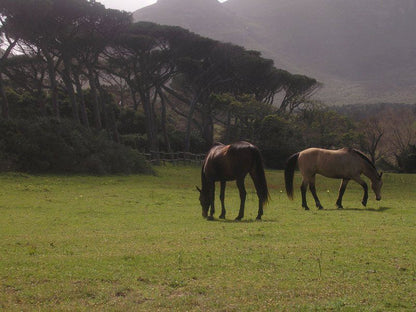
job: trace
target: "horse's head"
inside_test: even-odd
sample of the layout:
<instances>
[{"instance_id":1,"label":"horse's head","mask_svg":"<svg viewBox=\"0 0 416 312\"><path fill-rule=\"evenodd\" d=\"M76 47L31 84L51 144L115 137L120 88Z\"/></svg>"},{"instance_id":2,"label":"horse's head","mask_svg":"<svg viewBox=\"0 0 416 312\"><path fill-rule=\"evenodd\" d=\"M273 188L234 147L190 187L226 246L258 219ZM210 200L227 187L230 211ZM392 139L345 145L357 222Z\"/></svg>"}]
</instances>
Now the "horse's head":
<instances>
[{"instance_id":1,"label":"horse's head","mask_svg":"<svg viewBox=\"0 0 416 312\"><path fill-rule=\"evenodd\" d=\"M377 174L377 178L372 181L371 186L371 187L374 192L376 196L376 200L378 201L381 200L381 188L383 184L382 178L383 172L379 173L381 174Z\"/></svg>"},{"instance_id":2,"label":"horse's head","mask_svg":"<svg viewBox=\"0 0 416 312\"><path fill-rule=\"evenodd\" d=\"M202 216L205 218L209 217L208 216L208 212L210 204L209 195L204 192L197 186L196 187L200 194L199 199L202 209Z\"/></svg>"}]
</instances>

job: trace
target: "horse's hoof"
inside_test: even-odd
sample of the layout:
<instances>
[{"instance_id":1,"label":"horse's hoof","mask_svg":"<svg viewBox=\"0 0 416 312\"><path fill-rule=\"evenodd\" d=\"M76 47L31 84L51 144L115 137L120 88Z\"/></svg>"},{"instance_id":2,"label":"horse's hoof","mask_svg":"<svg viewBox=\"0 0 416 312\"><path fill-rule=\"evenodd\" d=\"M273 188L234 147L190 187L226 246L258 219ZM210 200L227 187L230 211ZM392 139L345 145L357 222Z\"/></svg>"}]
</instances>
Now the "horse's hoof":
<instances>
[{"instance_id":1,"label":"horse's hoof","mask_svg":"<svg viewBox=\"0 0 416 312\"><path fill-rule=\"evenodd\" d=\"M342 210L344 207L341 205L337 205L337 209Z\"/></svg>"},{"instance_id":2,"label":"horse's hoof","mask_svg":"<svg viewBox=\"0 0 416 312\"><path fill-rule=\"evenodd\" d=\"M365 208L367 204L367 202L365 201L363 201L362 204Z\"/></svg>"},{"instance_id":3,"label":"horse's hoof","mask_svg":"<svg viewBox=\"0 0 416 312\"><path fill-rule=\"evenodd\" d=\"M225 215L221 215L220 214L219 219L225 219Z\"/></svg>"},{"instance_id":4,"label":"horse's hoof","mask_svg":"<svg viewBox=\"0 0 416 312\"><path fill-rule=\"evenodd\" d=\"M214 219L214 217L212 216L208 216L207 219L207 221L213 221Z\"/></svg>"},{"instance_id":5,"label":"horse's hoof","mask_svg":"<svg viewBox=\"0 0 416 312\"><path fill-rule=\"evenodd\" d=\"M323 206L318 206L318 210L323 210L324 209Z\"/></svg>"},{"instance_id":6,"label":"horse's hoof","mask_svg":"<svg viewBox=\"0 0 416 312\"><path fill-rule=\"evenodd\" d=\"M303 207L305 211L306 210L310 210L309 207Z\"/></svg>"},{"instance_id":7,"label":"horse's hoof","mask_svg":"<svg viewBox=\"0 0 416 312\"><path fill-rule=\"evenodd\" d=\"M236 219L235 217L235 221L241 221L242 218L241 217L237 217Z\"/></svg>"}]
</instances>

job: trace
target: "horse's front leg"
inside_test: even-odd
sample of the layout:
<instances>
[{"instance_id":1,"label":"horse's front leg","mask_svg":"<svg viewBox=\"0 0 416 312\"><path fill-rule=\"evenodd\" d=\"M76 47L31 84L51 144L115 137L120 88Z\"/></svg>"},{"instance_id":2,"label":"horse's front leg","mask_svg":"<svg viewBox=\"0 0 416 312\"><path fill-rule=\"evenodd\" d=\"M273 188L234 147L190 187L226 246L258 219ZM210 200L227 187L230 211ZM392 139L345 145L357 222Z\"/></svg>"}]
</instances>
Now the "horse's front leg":
<instances>
[{"instance_id":1,"label":"horse's front leg","mask_svg":"<svg viewBox=\"0 0 416 312\"><path fill-rule=\"evenodd\" d=\"M361 177L357 177L353 179L363 187L364 193L362 201L362 205L365 206L366 206L368 198L368 188L367 184L363 179L362 181Z\"/></svg>"},{"instance_id":2,"label":"horse's front leg","mask_svg":"<svg viewBox=\"0 0 416 312\"><path fill-rule=\"evenodd\" d=\"M307 185L308 183L304 181L302 181L301 188L302 204L302 206L305 210L309 210L309 208L307 204L306 197Z\"/></svg>"},{"instance_id":3,"label":"horse's front leg","mask_svg":"<svg viewBox=\"0 0 416 312\"><path fill-rule=\"evenodd\" d=\"M338 198L336 202L337 208L339 209L343 209L342 203L342 199L346 189L347 185L349 181L349 179L343 179L340 186L339 191Z\"/></svg>"},{"instance_id":4,"label":"horse's front leg","mask_svg":"<svg viewBox=\"0 0 416 312\"><path fill-rule=\"evenodd\" d=\"M246 191L244 183L244 178L242 179L237 179L237 186L239 190L240 198L240 208L239 213L235 220L240 221L244 216L244 209L246 197Z\"/></svg>"},{"instance_id":5,"label":"horse's front leg","mask_svg":"<svg viewBox=\"0 0 416 312\"><path fill-rule=\"evenodd\" d=\"M309 187L315 201L316 205L317 208L321 210L323 207L320 202L316 192L315 183L315 177L313 177L309 183Z\"/></svg>"},{"instance_id":6,"label":"horse's front leg","mask_svg":"<svg viewBox=\"0 0 416 312\"><path fill-rule=\"evenodd\" d=\"M220 192L221 210L221 215L218 217L221 219L225 219L226 212L225 207L225 193L226 183L225 181L221 181L220 183L221 187Z\"/></svg>"},{"instance_id":7,"label":"horse's front leg","mask_svg":"<svg viewBox=\"0 0 416 312\"><path fill-rule=\"evenodd\" d=\"M215 208L215 203L214 205L215 199L215 182L213 182L211 187L210 196L210 212L208 217L206 218L209 220L214 220Z\"/></svg>"}]
</instances>

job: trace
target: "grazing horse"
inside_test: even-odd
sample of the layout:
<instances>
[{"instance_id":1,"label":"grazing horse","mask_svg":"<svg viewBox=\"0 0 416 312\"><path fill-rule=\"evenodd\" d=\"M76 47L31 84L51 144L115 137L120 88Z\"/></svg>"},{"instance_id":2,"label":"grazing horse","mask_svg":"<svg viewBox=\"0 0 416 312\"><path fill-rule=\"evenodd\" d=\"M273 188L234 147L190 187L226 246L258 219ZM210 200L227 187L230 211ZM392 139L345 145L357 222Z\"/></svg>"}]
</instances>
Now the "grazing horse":
<instances>
[{"instance_id":1,"label":"grazing horse","mask_svg":"<svg viewBox=\"0 0 416 312\"><path fill-rule=\"evenodd\" d=\"M220 218L224 219L226 213L224 204L226 181L236 180L240 196L240 209L236 220L241 220L244 216L244 209L246 196L246 192L244 182L246 175L249 173L254 183L259 200L257 220L261 220L263 213L263 205L269 200L269 194L263 164L261 153L257 147L247 142L241 141L229 145L225 145L221 143L217 143L211 148L206 157L202 166L201 177L202 189L197 188L200 193L199 199L202 207L202 216L212 221L215 210L214 206L215 190L215 182L220 181L221 188L220 195L222 210ZM211 206L209 217L207 212Z\"/></svg>"},{"instance_id":2,"label":"grazing horse","mask_svg":"<svg viewBox=\"0 0 416 312\"><path fill-rule=\"evenodd\" d=\"M302 177L301 191L302 197L302 206L305 210L309 210L306 200L306 193L308 184L313 196L317 207L323 209L316 193L315 184L315 175L320 174L326 177L331 178L342 179L336 204L339 209L343 209L342 202L342 198L348 183L352 179L362 186L364 190L364 195L361 203L366 206L368 198L368 187L365 181L361 179L360 175L363 174L371 180L371 186L376 196L376 201L381 199L380 193L382 185L382 173L378 173L373 163L361 152L355 149L349 148L344 148L337 150L330 150L315 148L310 148L292 155L288 160L285 169L285 184L288 197L293 200L293 183L294 171L297 163Z\"/></svg>"}]
</instances>

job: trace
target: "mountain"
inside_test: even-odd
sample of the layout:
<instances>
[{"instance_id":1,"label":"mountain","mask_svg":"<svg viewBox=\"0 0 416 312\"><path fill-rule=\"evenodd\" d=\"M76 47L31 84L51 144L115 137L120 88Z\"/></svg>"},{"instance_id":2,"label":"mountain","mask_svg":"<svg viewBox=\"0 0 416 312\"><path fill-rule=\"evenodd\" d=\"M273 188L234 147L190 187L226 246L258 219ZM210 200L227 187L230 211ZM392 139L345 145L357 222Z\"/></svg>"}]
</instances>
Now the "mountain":
<instances>
[{"instance_id":1,"label":"mountain","mask_svg":"<svg viewBox=\"0 0 416 312\"><path fill-rule=\"evenodd\" d=\"M227 9L220 3L216 0L160 0L153 5L148 6L134 12L133 17L134 21L149 21L161 24L181 26L201 35L225 42L230 42L246 46L256 47L259 44L246 25L250 21L238 16L232 11Z\"/></svg>"},{"instance_id":2,"label":"mountain","mask_svg":"<svg viewBox=\"0 0 416 312\"><path fill-rule=\"evenodd\" d=\"M272 58L277 66L293 73L307 74L322 82L324 87L317 96L330 104L390 102L416 102L416 22L416 0L397 0L393 1L371 0L229 0L221 4L215 0L160 0L155 4L134 12L134 19L151 21L163 24L178 25L205 36L241 45L247 48L261 51L265 57Z\"/></svg>"}]
</instances>

